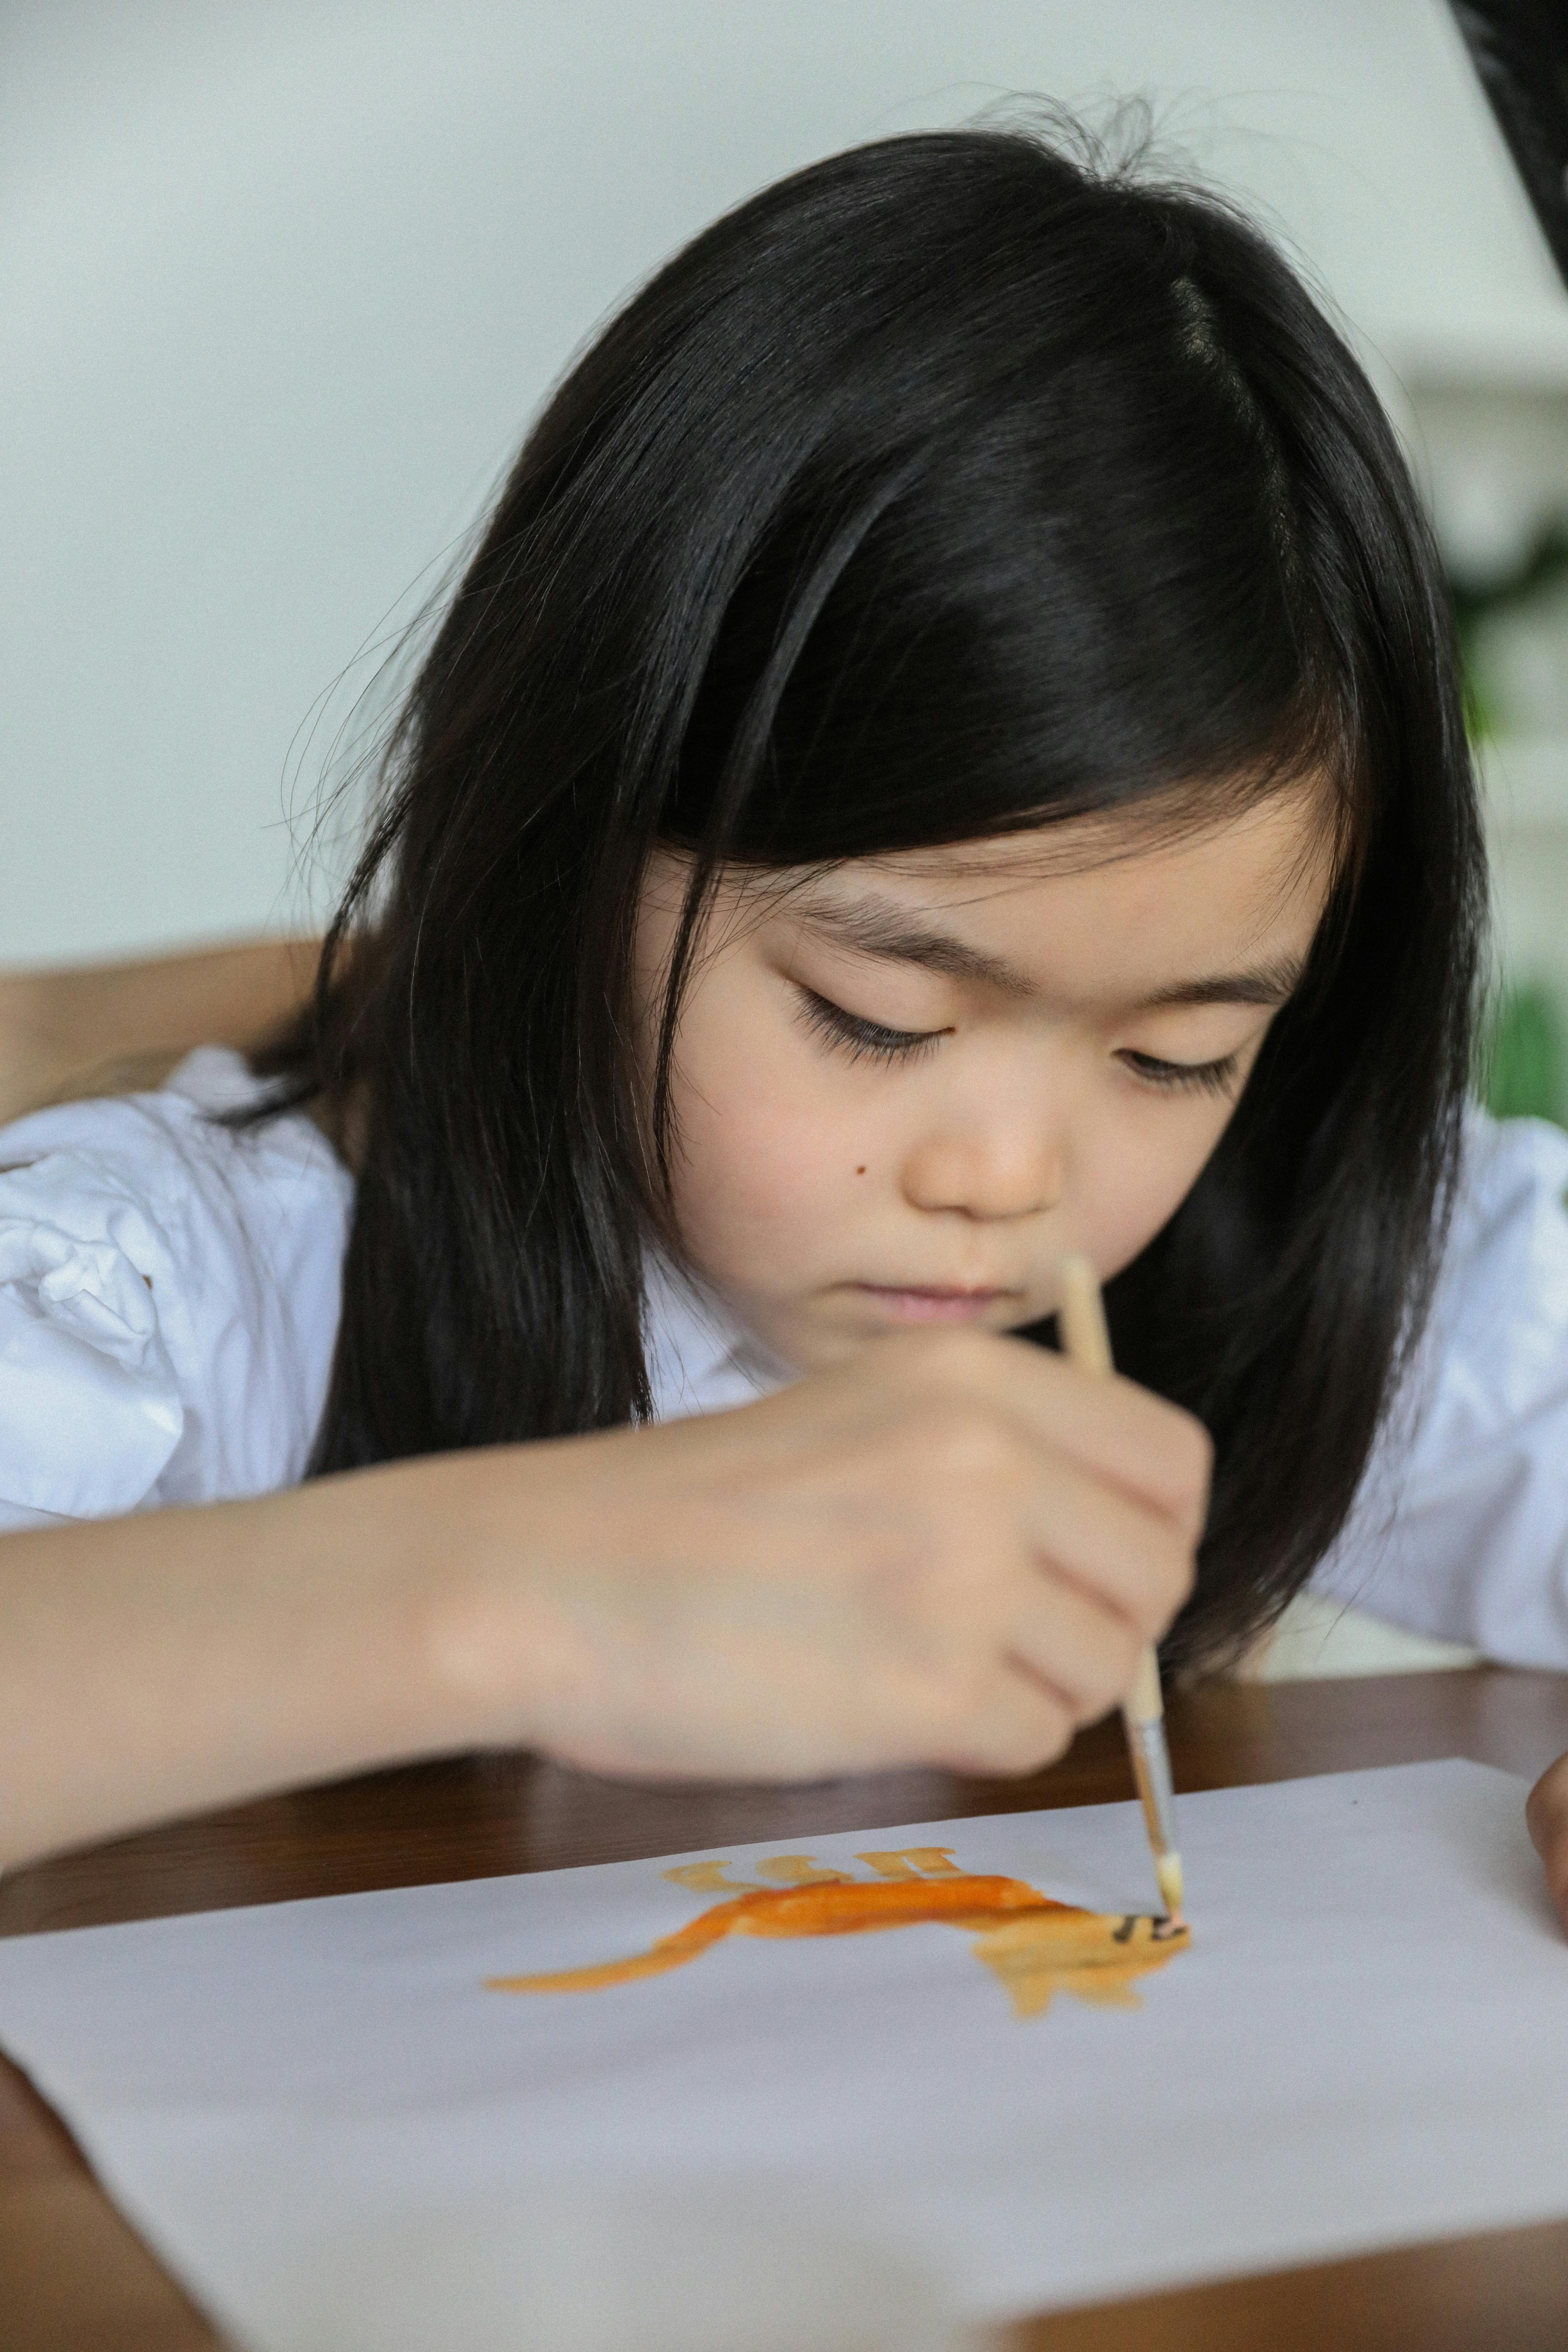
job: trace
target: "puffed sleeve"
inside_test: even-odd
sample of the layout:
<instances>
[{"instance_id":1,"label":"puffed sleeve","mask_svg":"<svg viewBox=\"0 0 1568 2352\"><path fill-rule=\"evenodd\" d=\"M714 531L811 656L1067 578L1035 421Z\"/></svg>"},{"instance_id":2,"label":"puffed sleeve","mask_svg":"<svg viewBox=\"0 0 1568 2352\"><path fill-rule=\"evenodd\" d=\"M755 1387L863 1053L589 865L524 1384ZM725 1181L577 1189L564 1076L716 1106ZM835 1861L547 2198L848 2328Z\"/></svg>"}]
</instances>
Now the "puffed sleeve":
<instances>
[{"instance_id":1,"label":"puffed sleeve","mask_svg":"<svg viewBox=\"0 0 1568 2352\"><path fill-rule=\"evenodd\" d=\"M173 1285L172 1254L153 1218L112 1171L79 1153L59 1151L0 1174L0 1528L33 1523L38 1518L100 1516L132 1510L149 1494L180 1440L185 1420L180 1388L159 1318Z\"/></svg>"},{"instance_id":2,"label":"puffed sleeve","mask_svg":"<svg viewBox=\"0 0 1568 2352\"><path fill-rule=\"evenodd\" d=\"M353 1181L309 1118L288 1113L254 1127L225 1116L257 1105L264 1090L236 1055L208 1047L192 1054L157 1093L56 1106L0 1130L0 1529L269 1493L303 1476L327 1392L340 1308L342 1262L352 1214Z\"/></svg>"},{"instance_id":3,"label":"puffed sleeve","mask_svg":"<svg viewBox=\"0 0 1568 2352\"><path fill-rule=\"evenodd\" d=\"M1503 1662L1568 1670L1568 1135L1538 1120L1492 1121L1477 1113L1469 1124L1463 1176L1427 1335L1408 1386L1376 1451L1348 1527L1314 1579L1317 1589L1423 1633L1473 1646Z\"/></svg>"}]
</instances>

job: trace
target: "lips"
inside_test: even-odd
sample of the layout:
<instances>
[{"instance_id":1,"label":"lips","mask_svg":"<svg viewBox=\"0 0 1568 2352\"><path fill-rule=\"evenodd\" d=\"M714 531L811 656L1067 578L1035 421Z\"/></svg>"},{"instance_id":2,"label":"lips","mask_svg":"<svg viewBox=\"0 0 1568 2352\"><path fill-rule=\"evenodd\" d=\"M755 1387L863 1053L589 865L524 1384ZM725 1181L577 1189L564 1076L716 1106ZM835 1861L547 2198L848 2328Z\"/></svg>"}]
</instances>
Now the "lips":
<instances>
[{"instance_id":1,"label":"lips","mask_svg":"<svg viewBox=\"0 0 1568 2352\"><path fill-rule=\"evenodd\" d=\"M967 1285L945 1285L861 1282L855 1286L873 1296L919 1297L937 1300L964 1300L987 1301L1017 1295L1007 1286Z\"/></svg>"},{"instance_id":2,"label":"lips","mask_svg":"<svg viewBox=\"0 0 1568 2352\"><path fill-rule=\"evenodd\" d=\"M998 1303L1018 1295L1006 1288L945 1286L896 1286L864 1283L855 1286L861 1295L893 1320L902 1322L955 1322L976 1319Z\"/></svg>"}]
</instances>

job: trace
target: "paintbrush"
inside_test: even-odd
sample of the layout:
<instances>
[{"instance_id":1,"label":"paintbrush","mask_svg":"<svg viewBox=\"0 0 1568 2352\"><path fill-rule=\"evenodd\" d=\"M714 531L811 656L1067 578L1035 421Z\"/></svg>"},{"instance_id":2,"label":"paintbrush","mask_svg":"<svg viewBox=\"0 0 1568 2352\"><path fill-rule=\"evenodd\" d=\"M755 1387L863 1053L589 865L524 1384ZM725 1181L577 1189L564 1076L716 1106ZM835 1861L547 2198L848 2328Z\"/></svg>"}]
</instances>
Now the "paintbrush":
<instances>
[{"instance_id":1,"label":"paintbrush","mask_svg":"<svg viewBox=\"0 0 1568 2352\"><path fill-rule=\"evenodd\" d=\"M1161 1896L1173 1923L1182 1924L1184 1886L1182 1864L1175 1843L1173 1783L1163 1726L1163 1707L1156 1651L1152 1644L1144 1649L1122 1711L1133 1776L1142 1804ZM1075 1254L1062 1258L1058 1328L1066 1353L1079 1369L1094 1376L1110 1377L1114 1368L1099 1284L1089 1260Z\"/></svg>"}]
</instances>

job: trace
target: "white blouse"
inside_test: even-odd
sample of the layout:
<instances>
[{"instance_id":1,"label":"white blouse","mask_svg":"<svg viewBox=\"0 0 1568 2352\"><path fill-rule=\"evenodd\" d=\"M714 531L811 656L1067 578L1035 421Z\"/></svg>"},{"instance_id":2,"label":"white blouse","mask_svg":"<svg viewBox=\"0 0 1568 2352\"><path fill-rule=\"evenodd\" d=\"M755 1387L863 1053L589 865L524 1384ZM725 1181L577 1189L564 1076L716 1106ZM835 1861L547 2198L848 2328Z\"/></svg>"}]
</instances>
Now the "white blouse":
<instances>
[{"instance_id":1,"label":"white blouse","mask_svg":"<svg viewBox=\"0 0 1568 2352\"><path fill-rule=\"evenodd\" d=\"M1536 1119L1492 1120L1477 1111L1468 1122L1464 1171L1428 1328L1408 1382L1370 1464L1348 1526L1312 1579L1316 1589L1413 1631L1471 1646L1501 1662L1568 1669L1568 1134Z\"/></svg>"},{"instance_id":2,"label":"white blouse","mask_svg":"<svg viewBox=\"0 0 1568 2352\"><path fill-rule=\"evenodd\" d=\"M253 1103L261 1090L238 1055L209 1047L187 1056L160 1092L68 1104L30 1115L0 1132L0 1529L256 1494L299 1481L323 1408L340 1311L341 1271L352 1210L353 1181L311 1121L296 1114L246 1132L217 1124L211 1115Z\"/></svg>"},{"instance_id":3,"label":"white blouse","mask_svg":"<svg viewBox=\"0 0 1568 2352\"><path fill-rule=\"evenodd\" d=\"M0 1530L277 1490L301 1477L324 1402L340 1313L342 1262L352 1213L353 1181L310 1119L291 1114L248 1131L216 1124L211 1114L255 1101L259 1087L237 1055L207 1047L187 1057L159 1093L49 1108L0 1130ZM1463 1183L1429 1332L1343 1536L1316 1575L1317 1588L1393 1621L1511 1662L1568 1669L1568 1136L1537 1121L1494 1122L1477 1113L1469 1124ZM789 1377L704 1294L658 1260L649 1267L647 1320L650 1379L658 1419L714 1411L767 1393Z\"/></svg>"}]
</instances>

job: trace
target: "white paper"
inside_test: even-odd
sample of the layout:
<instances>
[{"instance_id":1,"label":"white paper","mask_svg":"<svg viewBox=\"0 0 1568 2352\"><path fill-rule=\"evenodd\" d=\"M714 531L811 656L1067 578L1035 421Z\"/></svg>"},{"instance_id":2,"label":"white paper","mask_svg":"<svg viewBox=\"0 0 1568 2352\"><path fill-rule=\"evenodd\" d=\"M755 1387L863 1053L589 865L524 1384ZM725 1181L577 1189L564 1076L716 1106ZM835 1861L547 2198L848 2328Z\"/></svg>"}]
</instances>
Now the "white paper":
<instances>
[{"instance_id":1,"label":"white paper","mask_svg":"<svg viewBox=\"0 0 1568 2352\"><path fill-rule=\"evenodd\" d=\"M329 2338L321 2312L392 2305L406 2315L425 2242L466 2231L466 2264L488 2231L562 2231L563 2198L636 2210L626 2243L683 2210L740 2244L758 2212L831 2214L839 2231L932 2276L966 2317L988 2317L1568 2213L1568 1958L1522 1825L1523 1783L1477 1764L1454 1761L1190 1795L1179 1804L1194 1940L1136 1986L1140 2006L1114 2010L1058 1992L1044 2013L1021 2019L968 1931L937 1924L798 1940L729 1937L669 1973L595 1992L501 1994L486 1979L597 1965L643 1949L727 1897L667 1880L677 1857L281 1905L0 1942L0 2039L68 2120L112 2193L222 2322L265 2352L311 2352ZM958 1869L1015 1877L1055 1898L1117 1915L1152 1908L1137 1810L1120 1804L799 1839L792 1851L867 1880L866 1852L948 1848ZM731 1880L753 1881L779 1847L722 1848Z\"/></svg>"}]
</instances>

